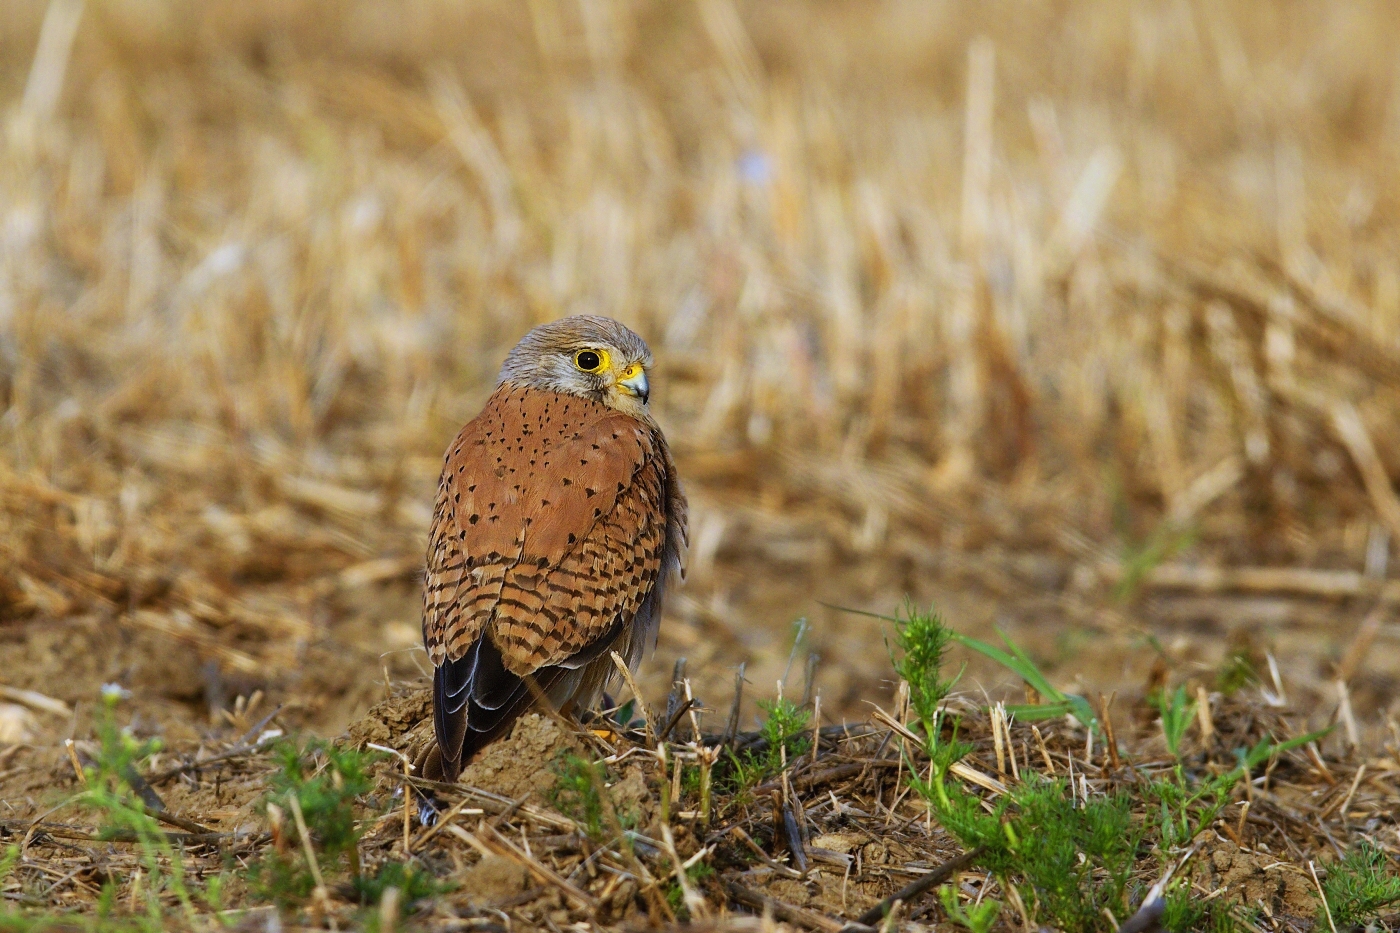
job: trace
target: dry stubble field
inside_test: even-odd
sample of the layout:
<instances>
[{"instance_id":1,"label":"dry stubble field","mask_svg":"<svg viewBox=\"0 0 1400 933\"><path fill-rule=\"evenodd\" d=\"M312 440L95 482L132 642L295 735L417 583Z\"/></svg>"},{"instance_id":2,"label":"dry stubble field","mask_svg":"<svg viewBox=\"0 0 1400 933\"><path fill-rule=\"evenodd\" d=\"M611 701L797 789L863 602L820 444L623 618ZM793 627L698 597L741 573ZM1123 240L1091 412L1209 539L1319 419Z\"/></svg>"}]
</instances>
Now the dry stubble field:
<instances>
[{"instance_id":1,"label":"dry stubble field","mask_svg":"<svg viewBox=\"0 0 1400 933\"><path fill-rule=\"evenodd\" d=\"M1342 722L1316 749L1384 800L1395 769L1400 585L1387 560L1400 524L1400 201L1400 21L1385 2L1077 2L1060 4L627 2L55 2L5 4L0 46L0 685L0 827L34 861L32 822L78 785L63 739L88 740L102 683L126 689L120 719L185 756L227 746L272 708L284 730L336 737L378 701L422 685L417 579L441 448L488 394L500 358L530 325L567 313L609 313L642 332L658 355L655 400L693 503L690 568L639 686L659 703L679 656L720 732L737 663L746 663L750 698L800 692L810 654L825 723L862 720L898 701L882 622L832 609L936 605L956 631L989 637L995 625L1026 647L1060 688L1098 697L1152 734L1144 697L1163 682L1213 690L1229 657L1243 657L1304 730ZM107 875L12 873L4 893L62 908L88 903ZM1019 678L973 653L955 652L967 701L1022 696ZM194 820L226 831L252 817L250 789L233 807L202 802Z\"/></svg>"}]
</instances>

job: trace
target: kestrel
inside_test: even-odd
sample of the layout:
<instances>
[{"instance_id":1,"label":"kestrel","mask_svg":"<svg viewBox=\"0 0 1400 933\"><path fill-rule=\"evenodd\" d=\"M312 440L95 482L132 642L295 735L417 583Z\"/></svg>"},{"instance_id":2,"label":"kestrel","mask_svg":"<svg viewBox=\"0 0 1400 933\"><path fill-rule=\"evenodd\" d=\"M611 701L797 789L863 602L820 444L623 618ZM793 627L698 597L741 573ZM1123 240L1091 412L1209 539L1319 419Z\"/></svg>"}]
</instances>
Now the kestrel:
<instances>
[{"instance_id":1,"label":"kestrel","mask_svg":"<svg viewBox=\"0 0 1400 933\"><path fill-rule=\"evenodd\" d=\"M614 320L596 316L574 316L534 328L506 357L495 393L448 447L437 493L428 546L423 615L424 643L434 669L434 721L436 744L425 756L420 773L432 780L455 781L462 767L541 696L560 709L588 708L616 671L610 654L616 650L633 668L655 643L666 582L679 568L687 537L687 506L667 444L647 406L652 355L641 337Z\"/></svg>"}]
</instances>

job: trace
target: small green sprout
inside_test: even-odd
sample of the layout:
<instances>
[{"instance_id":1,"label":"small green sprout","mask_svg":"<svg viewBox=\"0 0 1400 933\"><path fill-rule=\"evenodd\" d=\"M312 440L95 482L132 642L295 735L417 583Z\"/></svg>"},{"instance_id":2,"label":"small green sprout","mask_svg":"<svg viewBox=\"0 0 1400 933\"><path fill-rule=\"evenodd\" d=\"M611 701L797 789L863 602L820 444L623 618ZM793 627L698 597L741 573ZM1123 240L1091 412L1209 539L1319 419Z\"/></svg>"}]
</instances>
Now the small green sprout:
<instances>
[{"instance_id":1,"label":"small green sprout","mask_svg":"<svg viewBox=\"0 0 1400 933\"><path fill-rule=\"evenodd\" d=\"M135 837L144 874L145 922L159 929L164 922L163 896L173 896L180 905L188 923L196 916L194 903L186 883L183 861L141 795L132 786L139 783L137 767L162 747L159 739L137 740L129 729L121 729L116 722L116 711L126 692L112 684L103 688L95 719L99 747L94 764L84 768L85 788L74 802L101 812L104 820L98 834L104 838Z\"/></svg>"},{"instance_id":2,"label":"small green sprout","mask_svg":"<svg viewBox=\"0 0 1400 933\"><path fill-rule=\"evenodd\" d=\"M1237 649L1230 652L1216 672L1216 689L1226 696L1232 696L1243 688L1259 681L1259 676L1247 652Z\"/></svg>"},{"instance_id":3,"label":"small green sprout","mask_svg":"<svg viewBox=\"0 0 1400 933\"><path fill-rule=\"evenodd\" d=\"M988 899L976 904L965 906L959 900L956 887L950 884L943 884L938 889L939 898L950 920L972 933L988 933L995 923L1002 905L999 901Z\"/></svg>"},{"instance_id":4,"label":"small green sprout","mask_svg":"<svg viewBox=\"0 0 1400 933\"><path fill-rule=\"evenodd\" d=\"M1155 698L1159 710L1161 727L1168 750L1174 759L1181 760L1181 744L1197 712L1197 701L1189 699L1184 685L1179 685L1169 696L1165 690L1158 693Z\"/></svg>"},{"instance_id":5,"label":"small green sprout","mask_svg":"<svg viewBox=\"0 0 1400 933\"><path fill-rule=\"evenodd\" d=\"M1254 910L1244 907L1237 901L1231 898L1217 898L1213 900L1203 900L1186 882L1177 882L1167 891L1165 908L1161 926L1170 933L1237 933L1241 928L1252 929Z\"/></svg>"},{"instance_id":6,"label":"small green sprout","mask_svg":"<svg viewBox=\"0 0 1400 933\"><path fill-rule=\"evenodd\" d=\"M760 749L746 750L737 755L729 751L730 784L739 791L750 789L782 771L785 761L790 765L810 749L811 738L809 732L810 711L784 698L768 701L759 701L758 705L765 715L760 731Z\"/></svg>"},{"instance_id":7,"label":"small green sprout","mask_svg":"<svg viewBox=\"0 0 1400 933\"><path fill-rule=\"evenodd\" d=\"M904 612L895 617L896 643L901 653L897 659L892 656L893 665L900 677L909 684L910 701L930 746L936 744L941 723L941 705L956 683L957 678L945 679L942 674L944 658L953 634L935 612L920 613L907 603Z\"/></svg>"},{"instance_id":8,"label":"small green sprout","mask_svg":"<svg viewBox=\"0 0 1400 933\"><path fill-rule=\"evenodd\" d=\"M348 870L353 881L360 882L362 874L358 845L360 834L354 814L355 801L373 786L367 770L380 755L315 739L302 747L291 741L283 741L273 750L281 765L270 781L270 791L262 805L277 833L286 840L251 866L250 881L255 895L287 909L303 903L314 890L315 882L296 837L300 832L293 820L293 799L300 808L322 875Z\"/></svg>"},{"instance_id":9,"label":"small green sprout","mask_svg":"<svg viewBox=\"0 0 1400 933\"><path fill-rule=\"evenodd\" d=\"M572 818L583 827L586 834L595 841L600 840L606 835L605 810L602 795L605 785L600 765L585 756L566 751L554 762L553 769L556 780L548 795L551 804L562 813Z\"/></svg>"}]
</instances>

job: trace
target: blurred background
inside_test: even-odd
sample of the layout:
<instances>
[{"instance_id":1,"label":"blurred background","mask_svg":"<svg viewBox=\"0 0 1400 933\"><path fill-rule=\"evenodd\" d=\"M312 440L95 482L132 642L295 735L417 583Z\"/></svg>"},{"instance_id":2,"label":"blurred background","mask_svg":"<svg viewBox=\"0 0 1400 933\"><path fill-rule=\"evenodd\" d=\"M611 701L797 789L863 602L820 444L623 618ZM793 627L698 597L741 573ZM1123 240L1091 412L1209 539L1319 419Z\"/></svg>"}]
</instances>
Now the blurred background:
<instances>
[{"instance_id":1,"label":"blurred background","mask_svg":"<svg viewBox=\"0 0 1400 933\"><path fill-rule=\"evenodd\" d=\"M610 314L640 331L657 353L654 404L676 452L692 505L690 568L641 683L658 697L683 655L702 697L723 708L738 663L758 694L805 681L810 652L827 716L863 717L891 691L883 622L830 607L892 613L907 597L981 638L1002 627L1068 688L1138 697L1169 670L1213 690L1250 676L1329 717L1344 703L1377 728L1397 707L1400 582L1388 558L1400 529L1400 186L1400 18L1386 0L1077 0L967 4L945 0L543 0L463 3L440 0L8 0L0 45L0 681L85 703L105 681L127 687L154 728L197 733L232 698L261 688L309 726L332 734L394 683L422 679L417 582L441 451L489 393L502 356L530 326L568 313ZM962 686L994 693L1021 688L974 658Z\"/></svg>"}]
</instances>

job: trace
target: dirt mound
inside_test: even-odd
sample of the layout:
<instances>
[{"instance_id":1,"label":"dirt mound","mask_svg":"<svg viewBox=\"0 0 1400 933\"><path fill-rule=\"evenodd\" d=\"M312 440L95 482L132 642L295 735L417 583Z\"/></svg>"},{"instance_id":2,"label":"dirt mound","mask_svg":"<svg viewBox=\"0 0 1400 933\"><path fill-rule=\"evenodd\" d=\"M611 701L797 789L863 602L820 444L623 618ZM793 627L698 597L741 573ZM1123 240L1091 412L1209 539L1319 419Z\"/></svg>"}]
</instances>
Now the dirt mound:
<instances>
[{"instance_id":1,"label":"dirt mound","mask_svg":"<svg viewBox=\"0 0 1400 933\"><path fill-rule=\"evenodd\" d=\"M503 901L519 894L527 888L530 878L528 871L520 864L507 858L496 856L487 856L463 873L461 887L474 902Z\"/></svg>"},{"instance_id":2,"label":"dirt mound","mask_svg":"<svg viewBox=\"0 0 1400 933\"><path fill-rule=\"evenodd\" d=\"M1266 908L1270 916L1279 915L1306 917L1315 911L1316 900L1311 882L1299 867L1266 853L1244 849L1230 841L1222 841L1198 860L1194 881L1204 889L1211 891L1222 888L1241 903Z\"/></svg>"},{"instance_id":3,"label":"dirt mound","mask_svg":"<svg viewBox=\"0 0 1400 933\"><path fill-rule=\"evenodd\" d=\"M432 735L432 705L431 690L424 688L400 692L376 704L367 711L364 716L350 725L347 731L347 739L357 747L373 744L395 749L413 758Z\"/></svg>"},{"instance_id":4,"label":"dirt mound","mask_svg":"<svg viewBox=\"0 0 1400 933\"><path fill-rule=\"evenodd\" d=\"M542 794L554 786L556 778L552 766L560 754L573 746L569 737L555 721L536 712L520 717L507 739L488 745L475 760L465 768L459 779L462 783L516 799L522 798L529 793Z\"/></svg>"},{"instance_id":5,"label":"dirt mound","mask_svg":"<svg viewBox=\"0 0 1400 933\"><path fill-rule=\"evenodd\" d=\"M571 747L570 739L563 728L551 718L530 712L519 719L508 736L491 744L465 768L459 779L461 783L515 799L547 791L556 782L552 765L563 751ZM415 760L433 738L431 689L421 689L395 695L378 703L348 729L347 738L358 747L373 744L395 749Z\"/></svg>"}]
</instances>

